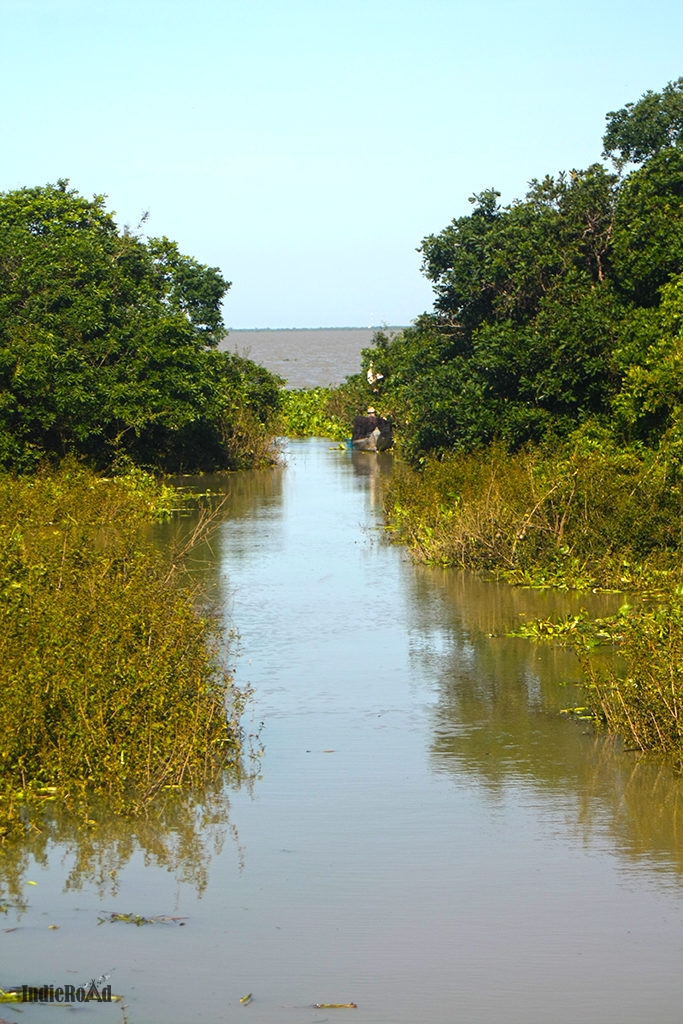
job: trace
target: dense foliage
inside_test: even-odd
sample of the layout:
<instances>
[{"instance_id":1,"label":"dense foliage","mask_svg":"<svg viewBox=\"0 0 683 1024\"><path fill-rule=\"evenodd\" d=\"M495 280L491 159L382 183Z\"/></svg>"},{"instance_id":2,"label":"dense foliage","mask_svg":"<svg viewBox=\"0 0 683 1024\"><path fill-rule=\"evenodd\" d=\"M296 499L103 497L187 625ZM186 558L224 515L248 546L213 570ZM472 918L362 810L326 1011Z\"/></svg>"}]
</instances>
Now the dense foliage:
<instances>
[{"instance_id":1,"label":"dense foliage","mask_svg":"<svg viewBox=\"0 0 683 1024\"><path fill-rule=\"evenodd\" d=\"M682 78L659 94L647 94L639 103L609 114L604 147L615 159L616 172L599 164L531 182L527 196L504 207L492 188L472 198L473 211L422 241L423 270L435 289L434 311L393 339L379 333L364 354L364 366L382 374L376 403L403 425L403 449L413 461L453 451L474 451L497 439L510 451L546 437L566 437L580 424L596 418L610 425L619 439L659 443L666 431L677 430L679 384L673 386L683 312L683 82Z\"/></svg>"},{"instance_id":2,"label":"dense foliage","mask_svg":"<svg viewBox=\"0 0 683 1024\"><path fill-rule=\"evenodd\" d=\"M351 426L333 405L333 398L340 389L318 387L307 389L293 389L283 392L280 425L283 434L290 437L312 436L329 438L341 441L350 436Z\"/></svg>"},{"instance_id":3,"label":"dense foliage","mask_svg":"<svg viewBox=\"0 0 683 1024\"><path fill-rule=\"evenodd\" d=\"M248 464L266 451L269 421L279 404L279 380L247 360L216 349L223 332L220 303L229 286L219 271L182 254L169 238L143 240L127 229L119 230L100 195L87 200L63 182L0 194L0 465L28 470L46 456L82 455L101 468L131 461L170 470L230 468Z\"/></svg>"},{"instance_id":4,"label":"dense foliage","mask_svg":"<svg viewBox=\"0 0 683 1024\"><path fill-rule=\"evenodd\" d=\"M198 786L239 757L240 735L235 718L240 700L222 666L214 622L197 610L197 586L183 569L179 551L156 549L143 538L147 522L178 505L179 496L139 470L109 481L75 463L65 463L60 470L20 476L0 475L0 614L0 684L4 721L0 745L0 837L29 818L38 805L55 794L61 803L86 805L93 794L107 794L110 810L129 811L140 808L164 788Z\"/></svg>"}]
</instances>

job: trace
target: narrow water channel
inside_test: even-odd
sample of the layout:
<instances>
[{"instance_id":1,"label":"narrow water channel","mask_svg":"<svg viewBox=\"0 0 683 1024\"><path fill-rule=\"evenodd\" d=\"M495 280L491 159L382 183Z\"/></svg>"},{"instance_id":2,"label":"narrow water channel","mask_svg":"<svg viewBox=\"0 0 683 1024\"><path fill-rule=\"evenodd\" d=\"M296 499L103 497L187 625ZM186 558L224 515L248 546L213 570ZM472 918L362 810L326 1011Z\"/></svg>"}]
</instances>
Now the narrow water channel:
<instances>
[{"instance_id":1,"label":"narrow water channel","mask_svg":"<svg viewBox=\"0 0 683 1024\"><path fill-rule=\"evenodd\" d=\"M575 609L590 599L596 612L614 610L617 596L545 594L478 582L461 574L416 566L382 532L379 503L382 474L391 472L390 456L352 455L320 440L289 442L282 468L233 477L229 510L212 543L213 583L227 627L240 634L229 651L238 684L254 688L245 724L262 750L255 776L195 804L184 800L133 830L111 823L79 830L57 814L46 834L19 850L0 851L0 878L24 907L11 906L0 919L3 982L51 982L109 974L113 990L125 994L129 1024L181 1024L191 1021L311 1024L349 1019L359 1024L680 1024L683 946L683 789L667 768L644 763L559 713L579 700L577 666L569 653L505 636L520 619ZM114 911L178 919L141 927L103 919ZM81 1021L122 1020L120 1006L80 1007ZM66 1011L25 1006L25 1024ZM352 1003L357 1009L314 1008L315 1003Z\"/></svg>"}]
</instances>

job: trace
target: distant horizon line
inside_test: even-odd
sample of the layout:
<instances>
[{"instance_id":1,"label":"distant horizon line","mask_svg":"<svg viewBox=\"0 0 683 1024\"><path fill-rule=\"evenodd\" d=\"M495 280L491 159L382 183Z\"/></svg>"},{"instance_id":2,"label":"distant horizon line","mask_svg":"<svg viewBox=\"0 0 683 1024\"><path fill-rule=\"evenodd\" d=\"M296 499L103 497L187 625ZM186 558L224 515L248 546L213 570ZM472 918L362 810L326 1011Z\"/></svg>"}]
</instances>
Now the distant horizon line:
<instances>
[{"instance_id":1,"label":"distant horizon line","mask_svg":"<svg viewBox=\"0 0 683 1024\"><path fill-rule=\"evenodd\" d=\"M365 326L359 325L326 326L308 327L226 327L226 332L254 332L277 331L292 331L345 330L372 330L395 329L403 329L409 325L403 324L388 324L385 323L377 325L369 325Z\"/></svg>"}]
</instances>

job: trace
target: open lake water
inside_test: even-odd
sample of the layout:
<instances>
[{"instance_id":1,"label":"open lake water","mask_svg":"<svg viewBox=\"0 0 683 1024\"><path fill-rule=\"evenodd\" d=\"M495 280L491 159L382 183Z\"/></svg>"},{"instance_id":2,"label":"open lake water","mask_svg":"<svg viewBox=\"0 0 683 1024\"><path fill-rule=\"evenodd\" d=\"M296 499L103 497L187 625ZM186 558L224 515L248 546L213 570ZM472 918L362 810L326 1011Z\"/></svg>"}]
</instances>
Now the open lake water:
<instances>
[{"instance_id":1,"label":"open lake water","mask_svg":"<svg viewBox=\"0 0 683 1024\"><path fill-rule=\"evenodd\" d=\"M220 347L252 359L285 379L288 387L295 388L336 385L343 383L347 376L358 373L361 367L361 350L371 345L372 338L377 328L338 328L334 329L286 330L232 330ZM397 326L380 328L390 335L400 330Z\"/></svg>"},{"instance_id":2,"label":"open lake water","mask_svg":"<svg viewBox=\"0 0 683 1024\"><path fill-rule=\"evenodd\" d=\"M194 800L181 794L142 823L121 823L99 810L97 826L74 822L56 808L42 835L0 849L0 883L12 898L0 921L0 986L107 979L126 1005L80 1005L78 1020L176 1024L189 1021L311 1024L347 1020L363 1024L680 1024L682 1016L683 900L683 788L668 768L627 753L560 711L581 702L578 665L570 652L506 636L521 620L589 607L600 615L616 610L620 596L544 593L481 582L459 572L415 565L402 548L389 544L381 524L381 494L393 457L348 452L322 439L287 442L279 468L229 477L230 506L210 545L195 557L233 637L226 650L238 684L254 691L243 722L258 755L243 779ZM3 1021L62 1020L66 1009L23 1005L21 1017L8 1005L0 1007ZM142 927L108 919L113 912L168 918ZM314 1003L352 1003L357 1009L315 1008ZM185 525L160 526L159 541Z\"/></svg>"}]
</instances>

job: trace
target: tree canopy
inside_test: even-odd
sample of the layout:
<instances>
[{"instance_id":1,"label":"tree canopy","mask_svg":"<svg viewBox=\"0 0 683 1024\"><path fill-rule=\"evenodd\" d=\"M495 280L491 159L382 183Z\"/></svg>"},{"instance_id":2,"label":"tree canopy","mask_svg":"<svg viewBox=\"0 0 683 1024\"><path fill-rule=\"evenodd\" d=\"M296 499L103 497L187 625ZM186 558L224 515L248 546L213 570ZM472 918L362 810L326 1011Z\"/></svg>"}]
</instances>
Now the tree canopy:
<instances>
[{"instance_id":1,"label":"tree canopy","mask_svg":"<svg viewBox=\"0 0 683 1024\"><path fill-rule=\"evenodd\" d=\"M637 103L627 103L622 109L607 113L607 129L603 139L605 155L621 163L631 162L642 163L662 149L682 144L683 138L683 77L665 86L661 93L646 92Z\"/></svg>"},{"instance_id":2,"label":"tree canopy","mask_svg":"<svg viewBox=\"0 0 683 1024\"><path fill-rule=\"evenodd\" d=\"M250 457L234 441L247 422L261 429L278 403L278 380L247 360L216 350L223 330L221 302L230 285L219 271L182 254L174 242L164 237L145 240L127 229L119 230L101 195L86 200L61 179L57 184L0 193L0 465L26 469L47 455L79 454L104 467L123 459L175 470L226 468Z\"/></svg>"},{"instance_id":3,"label":"tree canopy","mask_svg":"<svg viewBox=\"0 0 683 1024\"><path fill-rule=\"evenodd\" d=\"M423 272L435 287L434 309L392 340L380 333L364 355L364 365L384 375L380 383L382 407L403 424L404 447L411 458L453 450L470 451L499 439L511 449L548 436L564 436L586 420L599 417L637 434L646 421L635 413L616 416L617 398L634 365L651 360L665 330L659 312L663 289L683 271L683 149L680 144L683 115L683 82L682 78L658 94L648 93L640 102L608 115L604 151L618 155L615 172L598 163L587 168L533 180L525 197L503 207L493 187L471 198L472 211L422 241ZM639 164L624 174L625 160Z\"/></svg>"}]
</instances>

